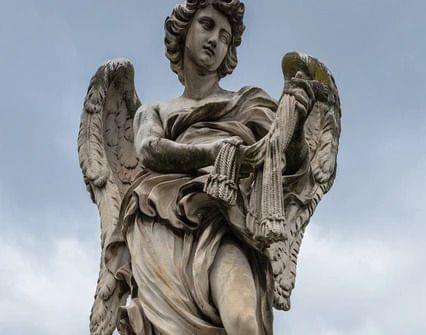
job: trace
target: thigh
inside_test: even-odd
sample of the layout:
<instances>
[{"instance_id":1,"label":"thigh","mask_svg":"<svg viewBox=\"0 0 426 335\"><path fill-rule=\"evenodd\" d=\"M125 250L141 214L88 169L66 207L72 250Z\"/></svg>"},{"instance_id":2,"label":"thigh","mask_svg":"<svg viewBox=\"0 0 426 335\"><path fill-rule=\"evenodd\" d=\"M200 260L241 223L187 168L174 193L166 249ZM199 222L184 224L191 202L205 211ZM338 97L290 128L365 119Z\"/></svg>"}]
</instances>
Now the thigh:
<instances>
[{"instance_id":1,"label":"thigh","mask_svg":"<svg viewBox=\"0 0 426 335\"><path fill-rule=\"evenodd\" d=\"M218 309L226 330L228 324L233 324L236 318L246 317L249 320L255 321L257 319L256 315L257 307L257 294L256 287L252 271L247 257L239 245L231 239L227 238L222 243L215 258L210 275L210 282L213 301Z\"/></svg>"}]
</instances>

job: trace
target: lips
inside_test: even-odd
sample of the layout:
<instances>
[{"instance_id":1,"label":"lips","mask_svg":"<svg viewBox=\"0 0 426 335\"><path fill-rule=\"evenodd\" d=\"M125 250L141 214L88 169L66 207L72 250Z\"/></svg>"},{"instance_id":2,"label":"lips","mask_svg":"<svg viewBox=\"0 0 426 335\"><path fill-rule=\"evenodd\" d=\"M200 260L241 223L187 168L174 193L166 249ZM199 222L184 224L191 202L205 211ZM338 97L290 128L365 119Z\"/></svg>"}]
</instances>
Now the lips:
<instances>
[{"instance_id":1,"label":"lips","mask_svg":"<svg viewBox=\"0 0 426 335\"><path fill-rule=\"evenodd\" d=\"M211 47L207 46L203 46L203 48L209 55L209 56L213 57L215 54L215 52Z\"/></svg>"}]
</instances>

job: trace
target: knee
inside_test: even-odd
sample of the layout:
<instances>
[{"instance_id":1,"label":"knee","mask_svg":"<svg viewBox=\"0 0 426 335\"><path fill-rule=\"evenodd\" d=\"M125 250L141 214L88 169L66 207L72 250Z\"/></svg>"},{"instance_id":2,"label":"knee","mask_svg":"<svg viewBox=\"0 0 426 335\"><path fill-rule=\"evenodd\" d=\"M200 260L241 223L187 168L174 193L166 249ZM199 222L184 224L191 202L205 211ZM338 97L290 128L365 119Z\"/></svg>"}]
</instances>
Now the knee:
<instances>
[{"instance_id":1,"label":"knee","mask_svg":"<svg viewBox=\"0 0 426 335\"><path fill-rule=\"evenodd\" d=\"M257 318L255 314L247 312L242 312L233 317L230 321L230 330L227 330L228 334L233 335L241 334L248 335L256 335L260 334L259 331L259 327Z\"/></svg>"}]
</instances>

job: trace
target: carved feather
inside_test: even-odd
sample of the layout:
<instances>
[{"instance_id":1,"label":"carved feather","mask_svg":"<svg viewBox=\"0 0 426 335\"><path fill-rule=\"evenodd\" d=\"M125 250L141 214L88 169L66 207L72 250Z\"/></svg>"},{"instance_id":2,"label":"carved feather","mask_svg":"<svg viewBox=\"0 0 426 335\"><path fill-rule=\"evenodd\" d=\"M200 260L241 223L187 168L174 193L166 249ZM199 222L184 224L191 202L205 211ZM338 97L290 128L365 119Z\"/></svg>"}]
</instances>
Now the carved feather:
<instances>
[{"instance_id":1,"label":"carved feather","mask_svg":"<svg viewBox=\"0 0 426 335\"><path fill-rule=\"evenodd\" d=\"M127 60L121 59L109 61L100 67L91 80L84 104L78 138L78 152L84 179L92 199L96 204L99 210L101 225L101 244L102 250L99 277L90 319L90 330L92 335L112 335L116 327L118 309L126 300L128 293L123 284L117 280L111 272L106 268L104 259L106 246L117 224L122 197L133 179L139 173L140 169L133 144L133 126L133 118L137 109L141 104L135 90L133 65Z\"/></svg>"},{"instance_id":2,"label":"carved feather","mask_svg":"<svg viewBox=\"0 0 426 335\"><path fill-rule=\"evenodd\" d=\"M309 160L310 166L308 178L311 182L305 181L304 194L309 200L304 203L297 201L288 201L286 205L287 220L288 239L271 245L268 250L274 277L274 305L277 309L290 310L290 297L295 284L297 260L305 230L314 211L322 198L331 188L335 178L336 170L336 164L341 127L340 123L341 115L339 95L333 76L325 66L317 60L309 56L296 53L290 53L285 56L283 62L283 70L286 79L292 78L300 70L308 74L311 79L319 81L328 88L326 99L322 96L320 100L316 101L304 127L305 138L309 149ZM289 192L299 193L300 190L290 190Z\"/></svg>"}]
</instances>

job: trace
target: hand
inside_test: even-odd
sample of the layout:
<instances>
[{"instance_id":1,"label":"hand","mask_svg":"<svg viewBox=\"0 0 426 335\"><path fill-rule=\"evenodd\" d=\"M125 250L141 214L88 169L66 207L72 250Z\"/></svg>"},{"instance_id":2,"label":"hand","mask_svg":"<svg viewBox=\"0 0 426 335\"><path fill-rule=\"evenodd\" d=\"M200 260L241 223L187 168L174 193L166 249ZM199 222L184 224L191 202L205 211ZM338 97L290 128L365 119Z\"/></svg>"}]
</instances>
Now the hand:
<instances>
[{"instance_id":1,"label":"hand","mask_svg":"<svg viewBox=\"0 0 426 335\"><path fill-rule=\"evenodd\" d=\"M299 119L303 124L309 115L311 111L316 100L312 80L308 80L306 76L303 72L299 71L295 76L295 77L285 83L284 93L293 96L296 100L296 111L299 115Z\"/></svg>"},{"instance_id":2,"label":"hand","mask_svg":"<svg viewBox=\"0 0 426 335\"><path fill-rule=\"evenodd\" d=\"M213 164L214 163L220 151L225 144L229 143L239 147L239 154L241 162L241 166L240 172L244 175L253 172L256 167L262 163L265 155L266 146L265 143L267 141L268 135L259 141L249 146L242 145L243 142L239 136L235 136L230 138L221 139L212 143L211 156Z\"/></svg>"},{"instance_id":3,"label":"hand","mask_svg":"<svg viewBox=\"0 0 426 335\"><path fill-rule=\"evenodd\" d=\"M257 142L249 146L240 146L241 166L241 173L244 174L250 173L254 171L256 167L263 163L265 157L266 151L266 142L269 141L269 136L267 135Z\"/></svg>"},{"instance_id":4,"label":"hand","mask_svg":"<svg viewBox=\"0 0 426 335\"><path fill-rule=\"evenodd\" d=\"M309 115L313 108L315 102L319 101L324 102L328 102L330 94L330 89L325 85L321 82L317 80L311 80L302 72L300 71L296 73L295 77L285 83L284 94L288 94L296 98L296 110L301 117L301 121L305 121Z\"/></svg>"},{"instance_id":5,"label":"hand","mask_svg":"<svg viewBox=\"0 0 426 335\"><path fill-rule=\"evenodd\" d=\"M218 140L212 143L211 156L213 163L214 163L219 153L222 148L226 143L235 145L236 146L241 145L243 142L240 137L236 136L232 137Z\"/></svg>"}]
</instances>

